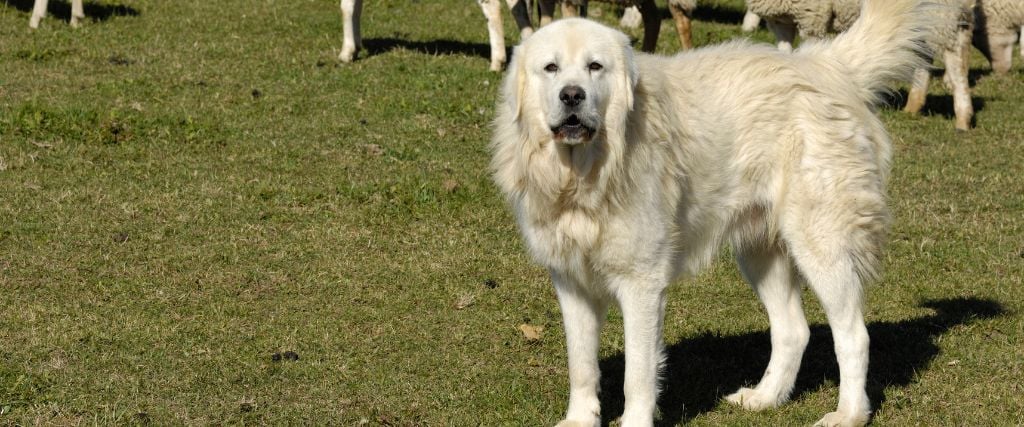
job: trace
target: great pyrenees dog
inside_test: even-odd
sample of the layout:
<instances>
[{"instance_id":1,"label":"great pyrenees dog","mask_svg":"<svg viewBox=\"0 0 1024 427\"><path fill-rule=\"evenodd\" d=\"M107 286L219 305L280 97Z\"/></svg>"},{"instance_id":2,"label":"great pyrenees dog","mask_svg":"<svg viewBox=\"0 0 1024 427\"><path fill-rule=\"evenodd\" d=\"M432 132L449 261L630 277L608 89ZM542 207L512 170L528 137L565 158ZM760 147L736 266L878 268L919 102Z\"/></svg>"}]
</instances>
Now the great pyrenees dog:
<instances>
[{"instance_id":1,"label":"great pyrenees dog","mask_svg":"<svg viewBox=\"0 0 1024 427\"><path fill-rule=\"evenodd\" d=\"M625 331L624 426L651 426L656 407L659 371L663 361L662 329L667 287L679 276L694 274L713 260L724 242L730 242L742 272L766 308L770 323L771 357L761 382L724 398L751 411L774 407L789 399L810 333L801 306L801 284L806 283L820 299L831 328L840 372L838 407L818 421L819 425L863 425L872 413L865 387L870 342L863 318L864 285L877 276L889 218L885 197L892 142L873 108L893 81L906 79L923 64L925 40L935 16L914 0L866 0L858 23L831 41L808 42L792 53L783 53L771 46L734 42L668 57L634 53L625 34L588 20L568 19L543 27L516 49L501 90L492 142L494 179L512 208L532 259L549 270L563 315L568 352L569 402L563 426L600 426L598 337L610 302L620 307Z\"/></svg>"}]
</instances>

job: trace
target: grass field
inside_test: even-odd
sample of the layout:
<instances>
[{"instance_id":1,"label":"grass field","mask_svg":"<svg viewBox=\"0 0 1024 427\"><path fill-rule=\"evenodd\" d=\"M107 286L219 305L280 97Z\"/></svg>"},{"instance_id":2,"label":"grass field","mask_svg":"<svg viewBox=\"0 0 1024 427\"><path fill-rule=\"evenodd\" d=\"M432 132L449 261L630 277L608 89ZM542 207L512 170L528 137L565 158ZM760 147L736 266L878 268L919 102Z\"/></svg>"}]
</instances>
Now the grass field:
<instances>
[{"instance_id":1,"label":"grass field","mask_svg":"<svg viewBox=\"0 0 1024 427\"><path fill-rule=\"evenodd\" d=\"M0 10L0 424L203 424L550 425L560 419L567 397L567 378L559 311L546 274L528 262L510 216L489 179L487 143L500 75L488 71L485 19L472 1L367 1L363 24L368 53L352 64L338 64L342 28L336 1L86 1L87 24L75 31L67 26L70 5L56 0L39 31L28 30L29 0L4 0ZM878 425L1021 425L1024 420L1024 79L1019 57L1009 76L995 76L977 51L971 61L977 127L966 134L953 132L952 100L936 78L923 116L913 118L891 107L881 110L896 145L890 192L895 218L883 278L867 294L872 353L869 387ZM719 402L722 395L758 380L769 351L766 315L725 254L710 272L672 287L665 332L669 355L660 419L667 425L809 425L835 406L838 376L827 327L813 296L806 297L813 334L793 402L775 410L752 414ZM613 311L602 346L604 416L611 421L622 411L622 318ZM693 37L698 46L739 36L740 0L707 0L700 3ZM659 52L676 52L678 43L666 10ZM538 340L527 340L518 328L522 324L544 328ZM614 10L596 6L599 21L614 22ZM506 18L509 43L518 35ZM772 40L763 28L751 37Z\"/></svg>"}]
</instances>

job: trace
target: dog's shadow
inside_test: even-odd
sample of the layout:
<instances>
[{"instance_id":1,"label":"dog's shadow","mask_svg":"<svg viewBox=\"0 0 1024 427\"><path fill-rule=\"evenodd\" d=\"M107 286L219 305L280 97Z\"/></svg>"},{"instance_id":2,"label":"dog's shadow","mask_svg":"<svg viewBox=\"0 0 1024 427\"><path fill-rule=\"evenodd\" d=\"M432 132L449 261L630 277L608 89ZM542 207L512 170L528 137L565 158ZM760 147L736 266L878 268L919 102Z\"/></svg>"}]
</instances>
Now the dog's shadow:
<instances>
[{"instance_id":1,"label":"dog's shadow","mask_svg":"<svg viewBox=\"0 0 1024 427\"><path fill-rule=\"evenodd\" d=\"M707 334L677 342L666 349L667 362L659 405L661 412L660 425L673 426L712 410L725 396L742 386L756 384L766 367L770 353L770 340L768 331L729 336ZM936 339L954 327L982 319L992 318L1005 314L1005 309L996 301L974 298L953 298L925 301L922 306L934 310L934 314L898 322L875 322L867 325L871 339L868 391L874 409L886 400L884 389L890 386L904 387L911 384L917 372L926 370L940 351ZM811 329L811 339L804 356L792 399L799 400L802 395L819 388L827 381L838 384L838 369L828 325L813 325ZM622 396L624 357L619 355L601 360L602 411L606 425L622 413L624 401Z\"/></svg>"},{"instance_id":2,"label":"dog's shadow","mask_svg":"<svg viewBox=\"0 0 1024 427\"><path fill-rule=\"evenodd\" d=\"M83 1L83 7L86 20L104 21L116 16L136 16L140 15L139 10L130 6L119 4L111 4L99 3L88 1ZM47 13L52 16L65 22L70 21L71 15L71 6L69 1L57 0L49 0ZM5 4L23 12L31 13L34 5L34 0L4 0Z\"/></svg>"}]
</instances>

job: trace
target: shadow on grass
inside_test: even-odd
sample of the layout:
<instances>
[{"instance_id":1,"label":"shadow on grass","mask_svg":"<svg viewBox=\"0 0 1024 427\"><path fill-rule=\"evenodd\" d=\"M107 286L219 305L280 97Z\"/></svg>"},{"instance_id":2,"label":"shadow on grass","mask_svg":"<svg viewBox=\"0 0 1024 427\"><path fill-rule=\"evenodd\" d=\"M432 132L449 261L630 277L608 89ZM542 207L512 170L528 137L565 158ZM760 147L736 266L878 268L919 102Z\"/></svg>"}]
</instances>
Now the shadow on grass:
<instances>
[{"instance_id":1,"label":"shadow on grass","mask_svg":"<svg viewBox=\"0 0 1024 427\"><path fill-rule=\"evenodd\" d=\"M745 385L756 384L766 367L770 353L770 335L767 331L731 336L708 334L677 342L666 349L667 363L659 406L663 415L658 425L676 425L713 409L724 396ZM1006 312L997 301L974 298L952 298L926 301L921 305L935 311L932 315L896 322L875 322L868 324L871 341L868 393L874 409L886 400L884 389L889 386L906 386L912 383L917 372L926 370L940 351L935 340L952 328L978 320L998 317ZM839 376L829 328L825 325L811 326L811 339L804 356L792 399L799 400L802 395L822 387L827 381L838 385ZM622 396L624 357L619 355L601 360L602 411L606 424L619 416L624 408Z\"/></svg>"},{"instance_id":2,"label":"shadow on grass","mask_svg":"<svg viewBox=\"0 0 1024 427\"><path fill-rule=\"evenodd\" d=\"M745 10L725 7L721 5L701 5L694 10L694 19L698 21L707 22L713 22L722 24L735 25L741 24L745 15Z\"/></svg>"},{"instance_id":3,"label":"shadow on grass","mask_svg":"<svg viewBox=\"0 0 1024 427\"><path fill-rule=\"evenodd\" d=\"M108 4L85 1L83 3L84 14L87 20L105 21L116 16L137 16L141 13L133 7L119 4ZM70 21L71 13L71 6L69 1L55 0L49 0L47 13L63 21ZM34 0L3 0L5 5L13 7L23 12L31 14L34 4Z\"/></svg>"},{"instance_id":4,"label":"shadow on grass","mask_svg":"<svg viewBox=\"0 0 1024 427\"><path fill-rule=\"evenodd\" d=\"M919 114L926 116L940 116L945 119L952 120L956 117L955 113L953 96L948 93L937 95L928 95L922 108ZM896 110L902 110L904 107L908 98L908 91L905 89L901 89L889 96L883 102L887 107ZM972 93L971 98L972 107L975 114L971 119L970 127L975 127L976 115L984 109L986 104L985 99Z\"/></svg>"},{"instance_id":5,"label":"shadow on grass","mask_svg":"<svg viewBox=\"0 0 1024 427\"><path fill-rule=\"evenodd\" d=\"M692 18L697 21L718 23L723 24L741 24L745 15L745 10L739 10L719 5L701 5L694 10ZM658 14L661 20L674 20L673 16L668 8L658 7Z\"/></svg>"},{"instance_id":6,"label":"shadow on grass","mask_svg":"<svg viewBox=\"0 0 1024 427\"><path fill-rule=\"evenodd\" d=\"M955 119L954 103L952 94L947 90L942 95L928 95L922 108L920 114L927 116L941 116L946 119ZM885 97L882 102L885 107L902 111L908 98L908 89L900 89ZM975 127L976 114L984 110L986 104L985 99L971 92L971 102L975 115L972 119L971 127ZM990 69L971 69L968 74L969 86L973 87L979 79L992 73ZM940 69L932 69L931 74L933 80L943 78L944 70Z\"/></svg>"},{"instance_id":7,"label":"shadow on grass","mask_svg":"<svg viewBox=\"0 0 1024 427\"><path fill-rule=\"evenodd\" d=\"M373 56L397 49L404 49L432 55L463 55L490 59L490 48L488 44L478 43L470 43L450 40L412 41L395 38L374 38L363 40L366 56Z\"/></svg>"}]
</instances>

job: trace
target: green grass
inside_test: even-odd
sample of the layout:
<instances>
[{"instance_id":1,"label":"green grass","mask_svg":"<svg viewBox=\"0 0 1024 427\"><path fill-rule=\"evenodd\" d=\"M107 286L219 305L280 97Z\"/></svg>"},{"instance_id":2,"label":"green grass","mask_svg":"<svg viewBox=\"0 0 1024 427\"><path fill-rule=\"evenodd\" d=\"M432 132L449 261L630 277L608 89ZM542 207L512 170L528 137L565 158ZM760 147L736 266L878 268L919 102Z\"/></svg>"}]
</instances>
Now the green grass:
<instances>
[{"instance_id":1,"label":"green grass","mask_svg":"<svg viewBox=\"0 0 1024 427\"><path fill-rule=\"evenodd\" d=\"M335 1L87 1L93 20L77 31L51 16L37 32L28 30L28 0L6 0L0 8L0 424L189 424L552 425L562 415L568 394L559 310L544 272L528 263L512 220L489 179L487 142L500 75L488 71L485 21L473 2L380 0L366 6L363 32L372 53L346 66L335 61L341 42L340 18ZM1024 176L1024 80L1019 62L1009 76L990 75L988 65L977 52L972 60L978 126L966 134L953 132L951 99L936 78L925 116L911 117L889 107L881 112L895 139L895 164L890 189L895 220L884 279L870 289L868 318L873 338L870 385L878 425L1011 425L1024 423ZM768 357L767 318L725 255L708 273L672 288L665 333L670 355L661 407L664 421L703 425L808 425L835 406L837 374L824 318L810 295L806 300L815 330L793 402L775 410L754 414L720 403L719 396L758 379ZM702 2L693 36L698 46L739 36L740 1ZM605 416L613 419L621 409L621 317L612 313L602 350ZM676 52L678 41L666 17L658 51ZM546 327L541 340L528 343L516 328L524 323ZM614 10L597 6L604 22L614 22ZM54 7L67 18L68 4L54 1ZM507 18L509 42L518 36ZM762 29L753 38L771 41Z\"/></svg>"}]
</instances>

